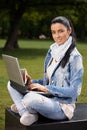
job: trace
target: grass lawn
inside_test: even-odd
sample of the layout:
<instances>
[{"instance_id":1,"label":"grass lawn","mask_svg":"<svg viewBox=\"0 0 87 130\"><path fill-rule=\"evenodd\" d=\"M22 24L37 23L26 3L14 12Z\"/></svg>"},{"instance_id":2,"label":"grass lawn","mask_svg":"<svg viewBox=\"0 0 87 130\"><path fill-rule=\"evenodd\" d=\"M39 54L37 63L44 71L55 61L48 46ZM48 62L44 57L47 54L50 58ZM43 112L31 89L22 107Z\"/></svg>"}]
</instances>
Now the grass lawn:
<instances>
[{"instance_id":1,"label":"grass lawn","mask_svg":"<svg viewBox=\"0 0 87 130\"><path fill-rule=\"evenodd\" d=\"M1 54L3 53L15 56L19 58L19 61L21 68L26 68L30 74L33 79L35 79L39 78L43 76L43 69L44 59L46 54L49 47L52 43L52 41L44 41L42 40L39 41L35 40L37 41L30 40L32 41L24 40L19 40L19 45L20 49L18 49L15 51L10 52L4 51L2 49L3 45L4 47L5 40L0 40L0 130L4 130L5 120L5 108L10 106L12 102L11 98L10 97L6 87L8 79L7 73L3 62ZM78 102L87 102L87 77L86 79L87 73L87 44L85 43L79 43L78 42L77 47L82 55L83 56L84 72L83 81L83 85L82 92L78 100Z\"/></svg>"}]
</instances>

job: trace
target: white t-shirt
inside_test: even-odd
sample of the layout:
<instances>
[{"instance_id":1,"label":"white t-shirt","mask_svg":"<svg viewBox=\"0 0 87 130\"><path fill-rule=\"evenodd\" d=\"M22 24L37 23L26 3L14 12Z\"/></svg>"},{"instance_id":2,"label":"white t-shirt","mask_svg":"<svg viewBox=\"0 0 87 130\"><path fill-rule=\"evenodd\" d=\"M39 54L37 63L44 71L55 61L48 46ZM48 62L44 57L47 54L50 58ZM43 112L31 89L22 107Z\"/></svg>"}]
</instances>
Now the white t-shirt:
<instances>
[{"instance_id":1,"label":"white t-shirt","mask_svg":"<svg viewBox=\"0 0 87 130\"><path fill-rule=\"evenodd\" d=\"M56 62L54 58L51 62L52 63L48 66L47 70L47 74L49 82L50 82L50 79L52 74L58 63L57 64L57 60Z\"/></svg>"}]
</instances>

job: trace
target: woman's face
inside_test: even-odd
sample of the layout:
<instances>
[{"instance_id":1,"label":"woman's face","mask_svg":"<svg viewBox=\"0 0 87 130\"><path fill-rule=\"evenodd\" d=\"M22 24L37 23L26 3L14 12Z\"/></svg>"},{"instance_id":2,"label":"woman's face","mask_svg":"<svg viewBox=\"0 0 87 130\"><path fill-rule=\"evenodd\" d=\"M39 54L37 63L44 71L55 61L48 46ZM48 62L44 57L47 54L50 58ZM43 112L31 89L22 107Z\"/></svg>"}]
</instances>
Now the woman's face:
<instances>
[{"instance_id":1,"label":"woman's face","mask_svg":"<svg viewBox=\"0 0 87 130\"><path fill-rule=\"evenodd\" d=\"M60 23L53 23L51 26L51 31L53 39L56 43L60 45L64 43L65 41L66 43L66 41L69 37L71 32L71 28L69 29L67 29L67 27Z\"/></svg>"}]
</instances>

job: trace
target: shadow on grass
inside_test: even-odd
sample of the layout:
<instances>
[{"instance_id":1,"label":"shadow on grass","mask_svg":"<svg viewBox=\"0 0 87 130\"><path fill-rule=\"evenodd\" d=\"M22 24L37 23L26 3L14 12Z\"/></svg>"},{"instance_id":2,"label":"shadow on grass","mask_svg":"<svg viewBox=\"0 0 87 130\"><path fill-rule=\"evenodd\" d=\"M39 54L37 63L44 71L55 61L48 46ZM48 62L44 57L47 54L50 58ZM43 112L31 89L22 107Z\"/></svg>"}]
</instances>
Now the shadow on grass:
<instances>
[{"instance_id":1,"label":"shadow on grass","mask_svg":"<svg viewBox=\"0 0 87 130\"><path fill-rule=\"evenodd\" d=\"M49 49L44 49L42 48L43 49L32 48L34 49L30 48L26 49L28 48L23 48L17 49L13 51L3 51L2 47L1 49L0 47L0 58L2 58L2 54L5 54L15 56L21 58L25 58L29 56L32 57L45 56L48 50Z\"/></svg>"}]
</instances>

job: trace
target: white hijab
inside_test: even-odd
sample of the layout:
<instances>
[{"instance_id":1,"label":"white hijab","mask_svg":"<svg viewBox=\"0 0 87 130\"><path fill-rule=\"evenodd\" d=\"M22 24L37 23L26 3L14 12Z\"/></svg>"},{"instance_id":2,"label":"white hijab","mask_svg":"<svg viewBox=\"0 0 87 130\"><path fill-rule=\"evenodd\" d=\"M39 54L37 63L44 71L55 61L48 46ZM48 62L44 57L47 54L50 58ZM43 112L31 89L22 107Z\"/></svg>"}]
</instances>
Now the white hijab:
<instances>
[{"instance_id":1,"label":"white hijab","mask_svg":"<svg viewBox=\"0 0 87 130\"><path fill-rule=\"evenodd\" d=\"M64 56L66 52L72 43L72 37L70 36L66 42L64 44L58 45L58 43L55 43L50 46L52 58L56 60L54 61L60 62L60 61Z\"/></svg>"}]
</instances>

